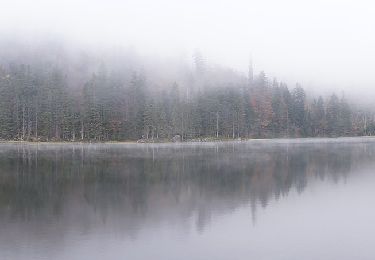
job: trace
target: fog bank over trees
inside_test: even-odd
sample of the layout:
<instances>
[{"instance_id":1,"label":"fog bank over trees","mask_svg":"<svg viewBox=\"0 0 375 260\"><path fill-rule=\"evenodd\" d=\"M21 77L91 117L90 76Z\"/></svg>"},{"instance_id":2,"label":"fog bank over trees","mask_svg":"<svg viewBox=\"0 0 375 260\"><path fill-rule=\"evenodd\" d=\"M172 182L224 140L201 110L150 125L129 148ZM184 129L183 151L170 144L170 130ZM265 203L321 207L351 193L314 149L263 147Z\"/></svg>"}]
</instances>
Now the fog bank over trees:
<instances>
[{"instance_id":1,"label":"fog bank over trees","mask_svg":"<svg viewBox=\"0 0 375 260\"><path fill-rule=\"evenodd\" d=\"M300 84L289 86L262 71L254 73L254 63L249 60L249 71L247 75L224 66L217 65L207 59L203 51L195 50L189 57L177 56L168 57L143 55L134 48L123 48L101 49L73 47L57 40L51 40L32 44L13 41L2 41L0 55L0 138L6 140L18 140L111 141L132 140L155 141L170 140L177 135L183 140L200 140L210 138L228 139L325 136L349 136L370 135L375 132L374 114L371 109L358 106L341 92L321 96L308 94Z\"/></svg>"},{"instance_id":2,"label":"fog bank over trees","mask_svg":"<svg viewBox=\"0 0 375 260\"><path fill-rule=\"evenodd\" d=\"M249 53L253 55L257 70L263 70L292 86L298 81L308 90L316 89L316 95L329 92L344 90L346 94L359 99L360 102L372 103L371 96L375 95L373 71L375 64L375 37L373 31L375 6L367 0L350 1L346 0L318 0L314 1L280 0L192 0L188 1L178 0L128 0L124 1L114 0L101 1L95 0L2 0L0 11L0 37L3 41L3 34L43 41L49 33L78 43L93 46L126 46L133 43L143 54L154 54L163 53L163 56L181 52L190 57L192 50L198 47L211 62L230 66L243 73L247 71Z\"/></svg>"}]
</instances>

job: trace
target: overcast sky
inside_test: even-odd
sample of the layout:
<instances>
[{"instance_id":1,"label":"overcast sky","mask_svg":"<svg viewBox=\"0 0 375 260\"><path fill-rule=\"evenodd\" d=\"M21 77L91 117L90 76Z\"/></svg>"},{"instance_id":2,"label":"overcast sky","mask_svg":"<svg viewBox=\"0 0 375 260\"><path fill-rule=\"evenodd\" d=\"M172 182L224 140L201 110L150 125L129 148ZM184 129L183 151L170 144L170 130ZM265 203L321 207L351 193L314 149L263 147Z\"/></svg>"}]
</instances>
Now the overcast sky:
<instances>
[{"instance_id":1,"label":"overcast sky","mask_svg":"<svg viewBox=\"0 0 375 260\"><path fill-rule=\"evenodd\" d=\"M250 54L253 58L256 71L264 70L270 75L289 82L300 81L305 87L338 88L350 93L357 89L363 92L370 90L375 96L375 2L360 0L313 0L309 1L297 0L183 0L100 0L0 0L0 32L31 35L56 34L75 42L96 45L114 46L119 45L134 45L139 51L162 55L173 55L179 53L190 54L195 49L199 49L209 61L229 66L246 73Z\"/></svg>"}]
</instances>

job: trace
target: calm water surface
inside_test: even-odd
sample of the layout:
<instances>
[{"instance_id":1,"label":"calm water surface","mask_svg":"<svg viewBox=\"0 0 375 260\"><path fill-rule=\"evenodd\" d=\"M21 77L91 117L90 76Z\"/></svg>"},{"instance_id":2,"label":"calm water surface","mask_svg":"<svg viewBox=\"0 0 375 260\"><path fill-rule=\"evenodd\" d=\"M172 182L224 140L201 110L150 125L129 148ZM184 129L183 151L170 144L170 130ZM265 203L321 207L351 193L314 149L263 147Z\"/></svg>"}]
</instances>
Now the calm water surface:
<instances>
[{"instance_id":1,"label":"calm water surface","mask_svg":"<svg viewBox=\"0 0 375 260\"><path fill-rule=\"evenodd\" d=\"M317 139L240 142L236 143L208 144L73 144L50 145L46 144L0 144L0 259L18 260L63 259L125 259L134 260L155 259L159 260L224 259L284 259L288 260L319 259L375 259L375 138L348 138L344 139Z\"/></svg>"}]
</instances>

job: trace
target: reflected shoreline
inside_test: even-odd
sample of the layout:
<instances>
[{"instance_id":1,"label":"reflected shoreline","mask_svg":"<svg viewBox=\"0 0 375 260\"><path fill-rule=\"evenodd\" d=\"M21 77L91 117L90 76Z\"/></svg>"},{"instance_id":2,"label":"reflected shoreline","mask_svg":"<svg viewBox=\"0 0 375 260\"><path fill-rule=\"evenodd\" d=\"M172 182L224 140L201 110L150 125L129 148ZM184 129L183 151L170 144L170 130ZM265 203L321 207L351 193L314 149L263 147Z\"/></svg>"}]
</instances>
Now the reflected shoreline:
<instances>
[{"instance_id":1,"label":"reflected shoreline","mask_svg":"<svg viewBox=\"0 0 375 260\"><path fill-rule=\"evenodd\" d=\"M0 194L2 198L0 202L0 217L2 207L14 212L10 215L21 217L31 211L37 215L45 209L63 207L67 194L84 193L79 195L84 197L88 204L98 209L105 206L113 209L126 208L128 212L136 212L140 208L149 208L150 203L156 199L161 201L172 194L175 200L185 199L189 205L203 199L206 204L215 201L226 201L225 207L231 208L235 205L250 202L266 207L271 199L286 196L291 188L301 193L313 179L319 179L323 181L330 180L336 183L341 179L345 180L355 167L362 167L372 163L374 149L371 142L359 143L366 140L358 138L346 143L314 139L315 143L308 142L286 143L261 141L230 143L221 143L217 145L144 145L130 146L98 144L68 145L27 145L22 144L0 145ZM160 187L165 193L155 193L155 187ZM113 205L114 201L126 204ZM103 206L97 203L105 199ZM174 208L174 204L166 206ZM183 193L188 190L188 194Z\"/></svg>"},{"instance_id":2,"label":"reflected shoreline","mask_svg":"<svg viewBox=\"0 0 375 260\"><path fill-rule=\"evenodd\" d=\"M66 145L56 145L0 144L0 229L13 233L22 241L21 237L32 237L42 230L45 235L56 240L55 233L64 234L69 230L88 234L100 232L117 232L132 240L141 231L171 224L187 230L193 229L200 233L204 232L217 217L231 213L243 207L250 208L253 225L257 224L257 208L266 208L281 199L287 200L291 192L301 194L310 185L328 182L334 185L348 181L348 177L355 178L375 167L375 143L368 139L358 138L345 142L328 142L320 140L290 143L261 141L232 143L185 145L104 145L100 144ZM0 236L1 243L5 243L6 237Z\"/></svg>"}]
</instances>

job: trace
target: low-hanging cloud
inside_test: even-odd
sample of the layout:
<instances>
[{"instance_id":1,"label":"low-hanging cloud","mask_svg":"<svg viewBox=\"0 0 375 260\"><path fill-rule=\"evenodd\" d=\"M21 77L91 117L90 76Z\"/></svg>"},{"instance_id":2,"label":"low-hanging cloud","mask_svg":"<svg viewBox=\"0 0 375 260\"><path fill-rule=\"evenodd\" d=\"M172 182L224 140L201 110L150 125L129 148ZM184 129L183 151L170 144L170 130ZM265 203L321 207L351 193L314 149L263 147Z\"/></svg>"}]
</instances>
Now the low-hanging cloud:
<instances>
[{"instance_id":1,"label":"low-hanging cloud","mask_svg":"<svg viewBox=\"0 0 375 260\"><path fill-rule=\"evenodd\" d=\"M250 54L253 58L256 70L263 70L284 81L293 83L298 81L308 88L319 88L319 90L342 90L352 95L375 94L373 88L375 81L372 75L372 70L375 66L375 37L372 31L375 22L374 13L375 5L368 1L341 1L337 0L321 1L272 0L260 1L230 0L184 1L161 0L155 1L140 0L120 1L116 0L102 1L75 0L57 1L37 0L33 1L21 0L3 0L1 4L0 19L0 32L4 34L13 34L34 40L42 35L51 34L85 46L134 46L143 53L172 56L176 54L190 56L194 49L199 48L210 61L229 66L246 74Z\"/></svg>"}]
</instances>

